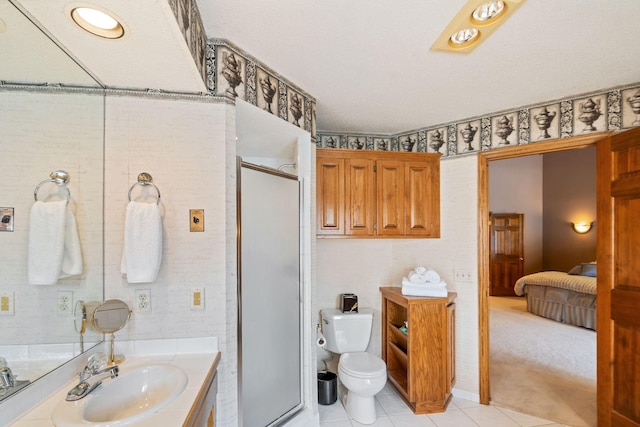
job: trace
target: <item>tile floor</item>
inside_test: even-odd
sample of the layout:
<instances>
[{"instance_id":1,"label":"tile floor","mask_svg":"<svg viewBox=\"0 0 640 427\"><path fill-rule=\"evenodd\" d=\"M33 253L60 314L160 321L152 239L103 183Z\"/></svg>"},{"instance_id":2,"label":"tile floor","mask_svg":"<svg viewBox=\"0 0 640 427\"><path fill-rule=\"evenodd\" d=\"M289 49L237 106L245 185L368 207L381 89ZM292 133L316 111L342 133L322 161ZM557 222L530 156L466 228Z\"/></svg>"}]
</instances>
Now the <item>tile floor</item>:
<instances>
[{"instance_id":1,"label":"tile floor","mask_svg":"<svg viewBox=\"0 0 640 427\"><path fill-rule=\"evenodd\" d=\"M376 395L376 410L378 417L377 421L369 426L378 427L515 427L564 427L564 425L494 406L483 405L454 397L444 413L424 415L415 415L391 387L387 384L383 390ZM333 405L319 405L320 427L355 427L364 425L349 418L339 398Z\"/></svg>"}]
</instances>

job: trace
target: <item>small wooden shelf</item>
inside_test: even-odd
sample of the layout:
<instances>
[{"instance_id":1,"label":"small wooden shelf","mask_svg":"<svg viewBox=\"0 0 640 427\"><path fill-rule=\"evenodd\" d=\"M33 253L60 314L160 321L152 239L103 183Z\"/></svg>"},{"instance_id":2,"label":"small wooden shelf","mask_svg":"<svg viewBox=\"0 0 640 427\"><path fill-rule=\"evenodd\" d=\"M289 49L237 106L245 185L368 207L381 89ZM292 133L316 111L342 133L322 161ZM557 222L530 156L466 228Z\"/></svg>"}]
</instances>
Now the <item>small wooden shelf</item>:
<instances>
[{"instance_id":1,"label":"small wooden shelf","mask_svg":"<svg viewBox=\"0 0 640 427\"><path fill-rule=\"evenodd\" d=\"M381 287L382 299L382 358L386 362L389 382L399 393L415 414L444 412L452 396L451 390L455 381L455 293L450 292L447 297L438 298L403 296L399 287ZM409 333L404 335L399 329L399 325L403 325L407 320Z\"/></svg>"},{"instance_id":2,"label":"small wooden shelf","mask_svg":"<svg viewBox=\"0 0 640 427\"><path fill-rule=\"evenodd\" d=\"M403 333L398 327L390 323L388 329L391 335L390 340L399 346L405 353L407 349L408 335Z\"/></svg>"}]
</instances>

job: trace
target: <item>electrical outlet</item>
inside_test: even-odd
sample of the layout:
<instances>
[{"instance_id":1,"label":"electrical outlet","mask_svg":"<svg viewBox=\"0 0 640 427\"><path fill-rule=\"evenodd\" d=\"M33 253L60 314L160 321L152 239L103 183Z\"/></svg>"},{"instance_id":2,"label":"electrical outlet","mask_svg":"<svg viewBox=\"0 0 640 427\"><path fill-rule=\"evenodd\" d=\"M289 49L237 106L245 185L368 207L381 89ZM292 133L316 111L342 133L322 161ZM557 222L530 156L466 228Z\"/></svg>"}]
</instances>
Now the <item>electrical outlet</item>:
<instances>
[{"instance_id":1,"label":"electrical outlet","mask_svg":"<svg viewBox=\"0 0 640 427\"><path fill-rule=\"evenodd\" d=\"M57 291L57 313L63 315L71 315L73 310L73 291Z\"/></svg>"},{"instance_id":2,"label":"electrical outlet","mask_svg":"<svg viewBox=\"0 0 640 427\"><path fill-rule=\"evenodd\" d=\"M190 306L192 310L203 310L205 305L205 292L204 288L194 288L190 290Z\"/></svg>"},{"instance_id":3,"label":"electrical outlet","mask_svg":"<svg viewBox=\"0 0 640 427\"><path fill-rule=\"evenodd\" d=\"M0 295L0 315L15 315L14 302L14 292L2 292Z\"/></svg>"},{"instance_id":4,"label":"electrical outlet","mask_svg":"<svg viewBox=\"0 0 640 427\"><path fill-rule=\"evenodd\" d=\"M138 312L151 312L151 297L149 289L140 289L135 291L135 300L136 308Z\"/></svg>"},{"instance_id":5,"label":"electrical outlet","mask_svg":"<svg viewBox=\"0 0 640 427\"><path fill-rule=\"evenodd\" d=\"M471 270L460 268L454 268L453 272L453 276L454 282L472 282L472 277Z\"/></svg>"}]
</instances>

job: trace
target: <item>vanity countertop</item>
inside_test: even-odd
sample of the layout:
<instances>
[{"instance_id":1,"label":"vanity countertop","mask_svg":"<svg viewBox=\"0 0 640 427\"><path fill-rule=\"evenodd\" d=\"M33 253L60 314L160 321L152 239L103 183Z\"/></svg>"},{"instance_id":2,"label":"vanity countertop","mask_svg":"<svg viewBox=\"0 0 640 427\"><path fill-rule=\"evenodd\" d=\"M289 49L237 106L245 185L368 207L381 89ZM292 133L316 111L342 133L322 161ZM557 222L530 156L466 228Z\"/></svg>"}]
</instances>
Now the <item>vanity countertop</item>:
<instances>
[{"instance_id":1,"label":"vanity countertop","mask_svg":"<svg viewBox=\"0 0 640 427\"><path fill-rule=\"evenodd\" d=\"M151 415L142 421L135 424L136 427L156 427L162 425L181 426L188 417L209 372L216 369L220 359L220 352L204 353L166 355L139 355L129 356L120 366L121 374L138 366L153 363L164 363L178 366L188 374L188 382L184 391L172 402L166 407ZM11 427L55 427L50 417L54 409L59 402L64 401L67 392L78 383L78 379L74 378L41 403L12 424Z\"/></svg>"}]
</instances>

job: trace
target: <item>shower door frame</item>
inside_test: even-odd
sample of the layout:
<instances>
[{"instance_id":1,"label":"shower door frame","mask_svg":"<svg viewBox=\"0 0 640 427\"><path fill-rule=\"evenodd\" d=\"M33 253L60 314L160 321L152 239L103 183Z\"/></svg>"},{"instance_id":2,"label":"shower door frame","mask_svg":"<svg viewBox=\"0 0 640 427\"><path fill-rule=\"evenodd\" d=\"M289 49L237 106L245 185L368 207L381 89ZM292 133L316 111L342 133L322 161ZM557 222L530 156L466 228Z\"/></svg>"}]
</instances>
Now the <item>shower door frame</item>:
<instances>
[{"instance_id":1,"label":"shower door frame","mask_svg":"<svg viewBox=\"0 0 640 427\"><path fill-rule=\"evenodd\" d=\"M243 356L242 341L243 337L242 320L242 217L242 187L241 183L242 169L245 168L286 179L295 180L298 184L298 224L300 229L303 222L303 184L301 179L297 176L266 167L243 161L241 157L237 157L236 179L237 183L237 277L238 285L237 289L238 355L238 418L239 426L243 426L243 409L244 405L243 398ZM298 390L299 402L294 406L264 427L273 427L283 424L301 412L305 407L304 378L304 331L303 327L304 317L304 278L304 264L302 259L303 247L303 235L299 231L298 236L298 339L299 346L298 351L298 358L299 368L298 373L299 379Z\"/></svg>"}]
</instances>

